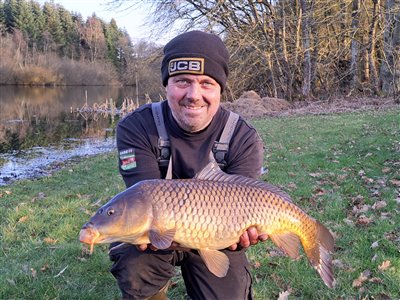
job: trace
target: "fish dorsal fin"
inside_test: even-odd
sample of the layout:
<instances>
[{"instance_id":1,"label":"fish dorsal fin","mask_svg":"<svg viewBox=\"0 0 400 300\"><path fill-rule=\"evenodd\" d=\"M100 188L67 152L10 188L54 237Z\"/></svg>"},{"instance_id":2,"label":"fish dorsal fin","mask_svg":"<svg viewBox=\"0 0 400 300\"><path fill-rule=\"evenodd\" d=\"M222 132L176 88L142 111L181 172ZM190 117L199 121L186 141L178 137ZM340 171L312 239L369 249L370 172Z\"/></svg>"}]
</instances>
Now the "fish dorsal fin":
<instances>
[{"instance_id":1,"label":"fish dorsal fin","mask_svg":"<svg viewBox=\"0 0 400 300\"><path fill-rule=\"evenodd\" d=\"M281 249L290 257L294 259L298 257L299 255L299 248L300 242L299 238L296 234L289 232L284 232L286 233L274 234L270 234L269 236L274 243Z\"/></svg>"},{"instance_id":2,"label":"fish dorsal fin","mask_svg":"<svg viewBox=\"0 0 400 300\"><path fill-rule=\"evenodd\" d=\"M176 231L176 229L170 229L162 232L156 228L152 228L149 232L149 237L150 243L159 249L166 249L170 247L174 238Z\"/></svg>"},{"instance_id":3,"label":"fish dorsal fin","mask_svg":"<svg viewBox=\"0 0 400 300\"><path fill-rule=\"evenodd\" d=\"M208 249L199 249L199 253L206 265L210 272L214 274L215 276L220 277L225 277L228 271L229 267L229 259L227 255L221 251Z\"/></svg>"},{"instance_id":4,"label":"fish dorsal fin","mask_svg":"<svg viewBox=\"0 0 400 300\"><path fill-rule=\"evenodd\" d=\"M260 180L258 180L240 175L232 174L228 174L222 171L217 163L214 159L210 159L210 162L199 172L193 178L199 180L216 181L227 182L246 185L260 188L265 189L281 197L285 200L291 202L292 201L289 195L279 188L273 185Z\"/></svg>"}]
</instances>

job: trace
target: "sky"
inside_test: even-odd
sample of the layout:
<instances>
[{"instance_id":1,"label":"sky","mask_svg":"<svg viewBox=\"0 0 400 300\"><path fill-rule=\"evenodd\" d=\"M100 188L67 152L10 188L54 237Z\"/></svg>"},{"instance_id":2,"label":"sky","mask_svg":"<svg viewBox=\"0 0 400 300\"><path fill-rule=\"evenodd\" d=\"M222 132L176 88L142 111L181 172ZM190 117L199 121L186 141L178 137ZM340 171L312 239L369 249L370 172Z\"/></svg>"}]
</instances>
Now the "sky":
<instances>
[{"instance_id":1,"label":"sky","mask_svg":"<svg viewBox=\"0 0 400 300\"><path fill-rule=\"evenodd\" d=\"M61 5L69 11L74 12L79 12L82 16L85 19L93 14L93 12L100 18L109 23L113 17L116 21L118 27L122 29L125 28L131 38L133 43L137 42L141 39L157 42L149 38L150 35L145 22L148 11L146 11L146 7L141 5L141 7L127 9L127 10L110 9L106 4L109 0L55 0L53 2ZM42 5L50 0L39 0L38 2Z\"/></svg>"}]
</instances>

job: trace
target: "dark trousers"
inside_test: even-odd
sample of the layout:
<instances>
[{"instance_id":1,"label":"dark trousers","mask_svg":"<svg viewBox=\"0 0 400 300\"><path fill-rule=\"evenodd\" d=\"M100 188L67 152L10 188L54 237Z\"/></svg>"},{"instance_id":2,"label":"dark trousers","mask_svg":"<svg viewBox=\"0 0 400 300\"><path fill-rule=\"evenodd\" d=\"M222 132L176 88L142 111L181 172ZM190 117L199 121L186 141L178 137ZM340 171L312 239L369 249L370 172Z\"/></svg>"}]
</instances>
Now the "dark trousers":
<instances>
[{"instance_id":1,"label":"dark trousers","mask_svg":"<svg viewBox=\"0 0 400 300\"><path fill-rule=\"evenodd\" d=\"M152 296L165 286L174 274L174 267L180 265L188 296L193 300L202 299L212 300L214 299L245 300L252 299L251 284L251 276L249 272L249 264L244 250L237 251L221 250L229 256L230 266L227 274L224 278L219 278L210 273L199 255L196 251L187 252L181 251L162 251L164 250L153 251L149 249L143 252L138 250L135 246L126 244L122 247L117 248L110 251L110 258L113 263L111 272L117 280L123 299L144 299Z\"/></svg>"}]
</instances>

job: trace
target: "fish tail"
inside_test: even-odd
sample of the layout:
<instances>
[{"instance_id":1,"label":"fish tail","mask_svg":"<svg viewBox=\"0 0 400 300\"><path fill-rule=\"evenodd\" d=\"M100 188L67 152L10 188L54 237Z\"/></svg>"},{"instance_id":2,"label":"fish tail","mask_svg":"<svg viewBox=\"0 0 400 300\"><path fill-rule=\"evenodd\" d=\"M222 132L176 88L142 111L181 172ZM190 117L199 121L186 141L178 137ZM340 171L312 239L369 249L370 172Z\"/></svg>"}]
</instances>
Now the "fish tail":
<instances>
[{"instance_id":1,"label":"fish tail","mask_svg":"<svg viewBox=\"0 0 400 300\"><path fill-rule=\"evenodd\" d=\"M333 288L335 284L335 280L333 276L333 270L331 253L333 252L334 244L334 240L332 235L327 228L317 221L316 221L316 234L313 245L308 247L304 247L308 259L313 266L317 271L326 285L330 288Z\"/></svg>"}]
</instances>

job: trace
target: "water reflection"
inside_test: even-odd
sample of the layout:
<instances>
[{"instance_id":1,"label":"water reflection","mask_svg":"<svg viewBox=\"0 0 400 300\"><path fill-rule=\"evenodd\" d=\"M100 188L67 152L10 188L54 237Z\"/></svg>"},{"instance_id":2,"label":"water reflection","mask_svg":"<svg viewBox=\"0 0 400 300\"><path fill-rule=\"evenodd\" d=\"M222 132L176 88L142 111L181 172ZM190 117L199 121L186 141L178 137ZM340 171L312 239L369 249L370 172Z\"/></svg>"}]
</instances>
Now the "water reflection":
<instances>
[{"instance_id":1,"label":"water reflection","mask_svg":"<svg viewBox=\"0 0 400 300\"><path fill-rule=\"evenodd\" d=\"M85 156L115 150L114 130L118 117L105 114L90 115L78 113L75 109L80 108L86 104L91 108L95 103L100 105L106 101L111 101L119 108L124 99L136 100L135 88L101 87L34 87L0 86L0 185L8 184L18 179L45 176L49 174L57 163L62 162L76 156ZM138 103L142 104L149 99L144 99ZM49 164L54 166L49 168Z\"/></svg>"},{"instance_id":2,"label":"water reflection","mask_svg":"<svg viewBox=\"0 0 400 300\"><path fill-rule=\"evenodd\" d=\"M110 132L105 129L114 127L115 120L108 117L102 117L95 120L83 118L81 114L71 113L71 108L78 108L83 106L87 100L88 105L99 104L111 99L119 106L124 98L135 99L135 88L101 87L32 87L0 86L0 154L12 150L27 149L36 146L45 146L62 141L66 138L104 137Z\"/></svg>"}]
</instances>

